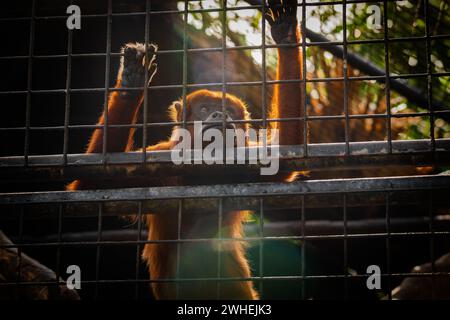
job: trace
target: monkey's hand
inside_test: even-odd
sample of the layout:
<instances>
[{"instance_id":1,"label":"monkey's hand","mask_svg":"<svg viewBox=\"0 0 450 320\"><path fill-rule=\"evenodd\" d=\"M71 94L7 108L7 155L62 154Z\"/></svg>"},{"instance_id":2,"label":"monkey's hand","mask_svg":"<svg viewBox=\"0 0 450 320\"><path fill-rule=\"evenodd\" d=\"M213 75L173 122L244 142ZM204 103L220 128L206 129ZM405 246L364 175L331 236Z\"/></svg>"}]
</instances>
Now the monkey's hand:
<instances>
[{"instance_id":1,"label":"monkey's hand","mask_svg":"<svg viewBox=\"0 0 450 320\"><path fill-rule=\"evenodd\" d=\"M266 10L265 17L271 27L271 32L273 40L278 44L283 44L296 43L297 41L296 35L297 25L297 0L268 0L269 6L268 10Z\"/></svg>"},{"instance_id":2,"label":"monkey's hand","mask_svg":"<svg viewBox=\"0 0 450 320\"><path fill-rule=\"evenodd\" d=\"M121 58L121 66L119 71L119 75L121 78L121 83L122 87L145 87L149 85L157 70L156 55L158 48L156 44L148 44L147 53L148 63L146 60L145 45L141 43L127 43L122 49L123 56ZM148 75L146 85L145 82L146 72ZM139 91L135 91L136 94Z\"/></svg>"}]
</instances>

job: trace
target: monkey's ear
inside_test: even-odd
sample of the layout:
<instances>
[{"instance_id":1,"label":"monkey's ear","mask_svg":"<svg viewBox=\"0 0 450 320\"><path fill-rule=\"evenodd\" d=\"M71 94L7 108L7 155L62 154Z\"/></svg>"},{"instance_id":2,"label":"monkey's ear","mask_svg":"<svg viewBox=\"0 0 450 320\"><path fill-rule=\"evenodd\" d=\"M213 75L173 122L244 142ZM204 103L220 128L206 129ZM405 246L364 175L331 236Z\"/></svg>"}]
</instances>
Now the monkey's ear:
<instances>
[{"instance_id":1,"label":"monkey's ear","mask_svg":"<svg viewBox=\"0 0 450 320\"><path fill-rule=\"evenodd\" d=\"M180 122L182 119L182 108L183 110L182 102L178 100L176 101L175 101L168 107L169 115L170 119L175 122Z\"/></svg>"}]
</instances>

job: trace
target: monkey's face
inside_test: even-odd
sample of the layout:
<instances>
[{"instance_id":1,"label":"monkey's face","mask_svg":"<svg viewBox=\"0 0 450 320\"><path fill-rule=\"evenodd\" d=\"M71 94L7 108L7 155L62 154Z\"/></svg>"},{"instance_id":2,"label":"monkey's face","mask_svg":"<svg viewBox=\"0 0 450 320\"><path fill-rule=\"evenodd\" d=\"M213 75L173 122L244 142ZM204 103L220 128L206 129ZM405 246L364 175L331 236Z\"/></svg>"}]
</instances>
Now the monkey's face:
<instances>
[{"instance_id":1,"label":"monkey's face","mask_svg":"<svg viewBox=\"0 0 450 320\"><path fill-rule=\"evenodd\" d=\"M188 131L189 129L192 137L197 137L200 133L202 137L206 137L217 134L217 130L225 134L229 133L238 134L246 131L245 123L235 121L240 120L244 120L245 116L244 107L236 102L229 99L225 99L225 106L223 107L221 98L213 97L201 97L191 102L188 109L187 117L188 121L201 121L201 131L199 130L200 126L188 125Z\"/></svg>"},{"instance_id":2,"label":"monkey's face","mask_svg":"<svg viewBox=\"0 0 450 320\"><path fill-rule=\"evenodd\" d=\"M181 122L183 119L183 112L186 112L186 121L190 123L184 127L190 132L191 139L200 139L200 141L204 141L203 137L217 136L218 131L227 134L232 133L238 136L245 135L248 126L245 122L240 120L248 120L248 113L245 106L242 101L230 94L226 95L225 99L222 99L222 93L206 90L200 90L188 95L186 101L187 103L186 108L183 108L182 101L175 102L171 110L172 116L177 121ZM224 102L224 108L222 105Z\"/></svg>"}]
</instances>

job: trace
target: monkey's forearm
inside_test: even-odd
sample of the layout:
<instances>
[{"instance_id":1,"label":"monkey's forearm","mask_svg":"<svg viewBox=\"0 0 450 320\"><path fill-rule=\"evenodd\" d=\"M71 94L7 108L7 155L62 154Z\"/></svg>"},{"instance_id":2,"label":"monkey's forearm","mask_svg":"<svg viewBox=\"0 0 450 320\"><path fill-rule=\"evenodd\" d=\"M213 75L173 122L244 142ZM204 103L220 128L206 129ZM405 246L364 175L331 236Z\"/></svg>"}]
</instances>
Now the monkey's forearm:
<instances>
[{"instance_id":1,"label":"monkey's forearm","mask_svg":"<svg viewBox=\"0 0 450 320\"><path fill-rule=\"evenodd\" d=\"M115 88L134 88L133 90L114 91L109 97L107 113L107 117L105 113L101 116L98 122L99 125L104 125L107 118L107 143L106 152L115 152L130 151L132 147L133 134L135 130L131 128L109 128L110 125L133 124L136 122L137 111L142 102L143 96L143 90L136 90L135 88L146 86L146 73L149 73L149 81L156 71L155 55L157 50L157 46L152 44L148 45L148 57L150 61L148 66L145 62L146 54L144 45L140 43L128 43L122 49L123 54ZM103 151L104 129L96 129L91 138L86 153L98 153Z\"/></svg>"},{"instance_id":2,"label":"monkey's forearm","mask_svg":"<svg viewBox=\"0 0 450 320\"><path fill-rule=\"evenodd\" d=\"M297 118L303 116L303 111L301 83L297 82L295 83L276 84L275 88L273 105L278 107L276 116L280 118ZM278 48L277 80L287 80L302 79L302 57L301 52L297 46L292 48ZM288 121L280 122L278 126L279 130L280 144L283 145L303 144L303 127L298 119L297 121ZM296 40L298 43L299 37L299 32L296 33Z\"/></svg>"},{"instance_id":3,"label":"monkey's forearm","mask_svg":"<svg viewBox=\"0 0 450 320\"><path fill-rule=\"evenodd\" d=\"M132 124L136 123L137 112L142 101L142 93L131 95L122 94L120 91L115 91L110 96L107 110L108 114L107 144L106 149L107 152L115 152L130 151L132 148L132 139L134 131L134 128L110 128L111 125ZM100 129L95 129L91 137L86 153L99 153L103 152L104 128ZM97 124L100 125L104 125L106 119L104 111Z\"/></svg>"},{"instance_id":4,"label":"monkey's forearm","mask_svg":"<svg viewBox=\"0 0 450 320\"><path fill-rule=\"evenodd\" d=\"M120 95L118 91L114 91L109 97L108 110L108 126L118 124L134 124L136 121L137 112L142 100L142 95L132 97L125 95ZM108 128L107 145L106 152L113 152L130 151L132 148L134 128ZM103 128L101 129L95 129L91 137L85 153L103 153ZM97 183L93 181L76 180L66 186L66 190L74 190L94 188L100 187ZM105 125L105 114L103 113L97 124L100 125ZM118 85L116 87L120 86L120 81L118 81Z\"/></svg>"}]
</instances>

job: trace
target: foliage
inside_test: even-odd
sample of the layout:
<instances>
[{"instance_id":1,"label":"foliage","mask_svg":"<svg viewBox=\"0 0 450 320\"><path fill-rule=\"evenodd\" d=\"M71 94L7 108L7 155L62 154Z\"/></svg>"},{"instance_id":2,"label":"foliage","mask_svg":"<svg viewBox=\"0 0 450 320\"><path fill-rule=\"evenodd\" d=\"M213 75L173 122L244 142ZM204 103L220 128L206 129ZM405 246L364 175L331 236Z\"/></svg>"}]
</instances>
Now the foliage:
<instances>
[{"instance_id":1,"label":"foliage","mask_svg":"<svg viewBox=\"0 0 450 320\"><path fill-rule=\"evenodd\" d=\"M368 61L383 69L387 66L391 75L423 75L418 77L406 77L405 83L419 89L425 97L430 88L433 99L448 105L450 93L450 77L445 74L449 72L450 38L430 39L428 49L426 40L427 22L430 35L442 35L448 33L450 26L449 4L444 0L430 0L428 10L428 22L425 16L424 0L387 1L387 16L384 17L384 3L352 3L347 5L345 27L343 23L343 5L333 5L308 6L306 10L306 27L324 35L332 41L342 41L344 29L347 31L348 51L357 53ZM261 45L262 33L262 14L256 9L245 9L227 11L226 22L227 46ZM200 31L218 39L222 39L222 12L208 11L189 13L189 23ZM337 66L335 58L321 50L314 50L313 47L307 47L307 70L309 76L323 77ZM417 139L430 137L430 117L410 118L395 120L401 129L398 133L400 139ZM371 81L360 81L353 99L356 106L362 101L367 104L376 103L378 108L383 107L381 100L385 98L383 85L376 85ZM426 106L417 105L391 90L390 108L392 113L427 112ZM222 1L218 0L188 1L188 10L209 9L220 9ZM450 125L438 118L434 122L435 137L450 137ZM266 53L266 65L272 75L276 64L276 51L268 49ZM367 22L373 17L373 5L379 8L381 17L379 29ZM262 52L259 48L247 52L257 66L262 64ZM324 88L308 83L308 94L315 90L321 94L330 95L330 87ZM244 0L227 0L227 8L237 8L250 5ZM431 77L431 85L427 86L427 79L424 75L429 71L443 75ZM376 43L364 43L364 41L382 40L386 34L391 39L387 45L380 41ZM266 44L272 44L269 27L266 23ZM179 10L184 10L184 1L179 1L178 6ZM414 41L399 38L415 37ZM374 112L386 112L385 108ZM301 20L301 6L298 15ZM388 23L385 31L384 21ZM386 48L389 54L385 57Z\"/></svg>"}]
</instances>

